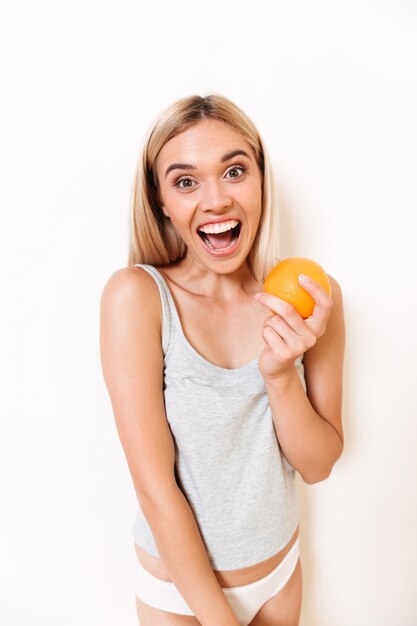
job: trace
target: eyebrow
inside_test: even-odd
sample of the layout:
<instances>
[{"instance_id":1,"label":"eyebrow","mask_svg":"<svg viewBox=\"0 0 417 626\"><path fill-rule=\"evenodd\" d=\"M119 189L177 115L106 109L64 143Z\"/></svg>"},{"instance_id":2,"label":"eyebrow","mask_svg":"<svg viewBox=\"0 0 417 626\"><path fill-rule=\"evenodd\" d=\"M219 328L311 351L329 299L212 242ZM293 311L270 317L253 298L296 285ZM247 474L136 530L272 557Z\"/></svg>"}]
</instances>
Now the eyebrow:
<instances>
[{"instance_id":1,"label":"eyebrow","mask_svg":"<svg viewBox=\"0 0 417 626\"><path fill-rule=\"evenodd\" d=\"M182 163L172 163L167 169L165 175L165 179L171 170L177 169L194 170L198 167L192 164ZM245 156L250 159L250 157L248 153L242 149L237 149L229 152L222 156L221 161L222 163L231 159L236 156L241 155Z\"/></svg>"}]
</instances>

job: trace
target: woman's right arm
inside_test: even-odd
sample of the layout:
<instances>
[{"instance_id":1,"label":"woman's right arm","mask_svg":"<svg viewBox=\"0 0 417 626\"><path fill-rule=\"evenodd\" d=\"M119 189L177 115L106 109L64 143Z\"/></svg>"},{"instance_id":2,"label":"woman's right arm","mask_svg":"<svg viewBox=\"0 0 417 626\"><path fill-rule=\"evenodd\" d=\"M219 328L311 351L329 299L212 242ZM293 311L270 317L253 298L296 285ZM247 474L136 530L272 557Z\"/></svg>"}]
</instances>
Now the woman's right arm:
<instances>
[{"instance_id":1,"label":"woman's right arm","mask_svg":"<svg viewBox=\"0 0 417 626\"><path fill-rule=\"evenodd\" d=\"M152 531L161 558L172 580L203 626L239 626L238 622L214 574L194 515L184 495L176 483L174 470L175 456L174 444L165 413L163 393L163 356L161 342L161 308L158 289L152 277L144 269L129 267L115 271L103 288L100 306L100 346L103 374L110 397L120 440L124 451L139 503Z\"/></svg>"}]
</instances>

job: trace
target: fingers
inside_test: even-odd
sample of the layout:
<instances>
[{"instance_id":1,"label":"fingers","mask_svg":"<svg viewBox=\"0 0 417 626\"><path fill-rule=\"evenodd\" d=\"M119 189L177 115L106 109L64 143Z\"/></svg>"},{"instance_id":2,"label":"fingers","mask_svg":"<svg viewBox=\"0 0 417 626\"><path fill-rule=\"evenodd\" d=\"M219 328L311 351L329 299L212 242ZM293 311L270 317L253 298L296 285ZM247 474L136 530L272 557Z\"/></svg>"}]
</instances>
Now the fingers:
<instances>
[{"instance_id":1,"label":"fingers","mask_svg":"<svg viewBox=\"0 0 417 626\"><path fill-rule=\"evenodd\" d=\"M301 335L305 332L304 321L300 315L292 305L272 294L265 292L260 292L255 295L255 298L262 304L271 310L272 313L276 313L284 319L290 328L292 328L294 332Z\"/></svg>"},{"instance_id":2,"label":"fingers","mask_svg":"<svg viewBox=\"0 0 417 626\"><path fill-rule=\"evenodd\" d=\"M315 344L316 340L314 333L303 324L303 333L297 333L287 322L284 318L277 314L267 319L264 324L264 338L269 344L273 348L279 353L282 358L288 358L297 357Z\"/></svg>"},{"instance_id":3,"label":"fingers","mask_svg":"<svg viewBox=\"0 0 417 626\"><path fill-rule=\"evenodd\" d=\"M265 292L261 292L255 295L255 298L283 320L279 322L276 318L273 323L267 322L282 338L285 342L294 341L294 337L291 336L291 331L304 339L306 346L310 346L314 345L315 341L324 334L327 322L329 318L334 305L333 300L319 284L308 276L300 275L298 280L301 287L311 295L315 303L312 315L305 320L301 316L292 305L274 295Z\"/></svg>"},{"instance_id":4,"label":"fingers","mask_svg":"<svg viewBox=\"0 0 417 626\"><path fill-rule=\"evenodd\" d=\"M330 316L334 303L332 297L328 295L326 291L314 280L307 276L300 274L298 281L302 288L310 294L314 300L315 304L312 315L304 321L307 325L316 335L316 337L320 337L324 334L327 322Z\"/></svg>"},{"instance_id":5,"label":"fingers","mask_svg":"<svg viewBox=\"0 0 417 626\"><path fill-rule=\"evenodd\" d=\"M288 345L280 334L269 324L265 324L263 330L262 335L265 342L272 350L274 355L281 361L286 361L293 357Z\"/></svg>"},{"instance_id":6,"label":"fingers","mask_svg":"<svg viewBox=\"0 0 417 626\"><path fill-rule=\"evenodd\" d=\"M326 306L330 297L321 285L320 285L310 277L303 274L299 274L298 281L302 288L310 294L313 298L317 306L327 307Z\"/></svg>"},{"instance_id":7,"label":"fingers","mask_svg":"<svg viewBox=\"0 0 417 626\"><path fill-rule=\"evenodd\" d=\"M310 318L304 319L292 305L280 298L266 292L256 293L255 297L259 303L268 308L272 315L265 320L262 335L266 345L260 365L261 373L265 376L277 376L288 370L297 358L315 345L319 337L324 334L327 322L333 308L333 300L317 282L307 277L299 276L299 283L312 297L314 301L314 308Z\"/></svg>"},{"instance_id":8,"label":"fingers","mask_svg":"<svg viewBox=\"0 0 417 626\"><path fill-rule=\"evenodd\" d=\"M306 325L304 320L292 305L281 299L273 295L266 292L262 292L255 295L258 301L275 313L264 322L264 330L263 335L266 342L283 358L288 358L300 355L315 344L316 337L313 331Z\"/></svg>"}]
</instances>

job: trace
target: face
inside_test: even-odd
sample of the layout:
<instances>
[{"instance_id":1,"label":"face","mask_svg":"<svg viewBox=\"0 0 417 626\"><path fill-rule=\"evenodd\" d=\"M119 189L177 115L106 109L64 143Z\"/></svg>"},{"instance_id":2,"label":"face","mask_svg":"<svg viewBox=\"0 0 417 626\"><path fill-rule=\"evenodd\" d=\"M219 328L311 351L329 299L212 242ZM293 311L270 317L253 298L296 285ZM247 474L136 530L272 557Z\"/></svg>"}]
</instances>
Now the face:
<instances>
[{"instance_id":1,"label":"face","mask_svg":"<svg viewBox=\"0 0 417 626\"><path fill-rule=\"evenodd\" d=\"M244 263L253 243L259 224L262 206L262 178L252 148L242 136L224 123L216 120L202 120L166 143L158 156L156 165L162 209L187 247L187 257L192 256L197 263L216 270L230 271Z\"/></svg>"}]
</instances>

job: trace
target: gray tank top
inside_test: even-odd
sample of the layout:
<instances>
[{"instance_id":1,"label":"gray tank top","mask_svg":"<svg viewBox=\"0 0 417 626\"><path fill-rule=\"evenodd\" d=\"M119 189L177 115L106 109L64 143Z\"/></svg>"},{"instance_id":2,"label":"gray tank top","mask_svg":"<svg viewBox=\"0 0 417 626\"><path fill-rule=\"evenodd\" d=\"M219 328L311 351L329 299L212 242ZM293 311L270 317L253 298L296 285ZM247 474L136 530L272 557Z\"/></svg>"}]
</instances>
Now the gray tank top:
<instances>
[{"instance_id":1,"label":"gray tank top","mask_svg":"<svg viewBox=\"0 0 417 626\"><path fill-rule=\"evenodd\" d=\"M237 369L226 369L209 362L193 348L184 335L176 307L166 280L156 268L150 265L136 264L150 273L157 283L161 298L163 319L162 344L164 359L164 391L166 417L175 442L175 468L177 484L185 496L194 514L213 570L226 570L243 568L265 560L284 548L294 533L300 517L294 479L295 472L281 452L276 436L266 390L256 359ZM135 542L151 555L160 556L151 529L139 505L132 533ZM294 363L305 389L302 356ZM175 528L171 538L175 542Z\"/></svg>"}]
</instances>

